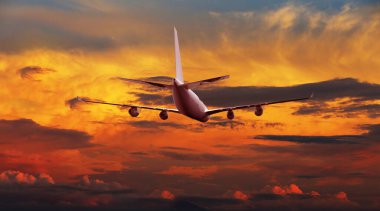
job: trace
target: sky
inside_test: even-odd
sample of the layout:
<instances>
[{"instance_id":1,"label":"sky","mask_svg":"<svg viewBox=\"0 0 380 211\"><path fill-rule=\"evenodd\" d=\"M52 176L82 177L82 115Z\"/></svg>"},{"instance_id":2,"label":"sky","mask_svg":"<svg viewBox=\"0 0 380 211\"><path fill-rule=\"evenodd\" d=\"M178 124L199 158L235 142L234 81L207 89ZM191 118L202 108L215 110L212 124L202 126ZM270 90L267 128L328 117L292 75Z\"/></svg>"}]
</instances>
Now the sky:
<instances>
[{"instance_id":1,"label":"sky","mask_svg":"<svg viewBox=\"0 0 380 211\"><path fill-rule=\"evenodd\" d=\"M107 1L95 0L5 0L0 2L0 129L0 204L4 209L21 210L126 210L359 210L380 210L380 45L380 1L306 0L283 1L273 0L114 0ZM175 108L169 91L123 82L112 77L124 77L169 83L175 72L173 26L178 29L185 81L195 81L228 74L230 79L194 90L209 108L232 106L307 96L313 92L315 97L311 100L264 107L264 116L256 117L253 110L236 110L234 120L228 120L225 113L216 114L205 124L177 114L169 114L169 119L163 122L156 111L143 110L137 119L130 117L127 110L105 105L90 105L76 101L76 96L112 102Z\"/></svg>"}]
</instances>

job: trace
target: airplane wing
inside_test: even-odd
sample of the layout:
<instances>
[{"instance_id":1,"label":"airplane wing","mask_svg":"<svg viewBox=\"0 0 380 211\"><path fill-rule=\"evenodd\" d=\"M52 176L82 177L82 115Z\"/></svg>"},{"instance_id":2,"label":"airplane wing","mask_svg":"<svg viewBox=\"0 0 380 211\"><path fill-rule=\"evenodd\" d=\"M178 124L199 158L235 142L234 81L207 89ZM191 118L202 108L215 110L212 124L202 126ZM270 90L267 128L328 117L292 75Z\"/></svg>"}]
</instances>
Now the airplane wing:
<instances>
[{"instance_id":1,"label":"airplane wing","mask_svg":"<svg viewBox=\"0 0 380 211\"><path fill-rule=\"evenodd\" d=\"M160 83L145 81L143 80L131 79L119 77L115 77L111 79L115 79L129 82L141 84L149 85L162 88L168 89L172 89L173 85L169 85Z\"/></svg>"},{"instance_id":2,"label":"airplane wing","mask_svg":"<svg viewBox=\"0 0 380 211\"><path fill-rule=\"evenodd\" d=\"M229 77L229 75L224 75L226 76L223 76L207 79L199 81L187 83L180 85L181 86L185 87L187 89L192 89L202 85L211 83L216 82L222 80L228 79Z\"/></svg>"},{"instance_id":3,"label":"airplane wing","mask_svg":"<svg viewBox=\"0 0 380 211\"><path fill-rule=\"evenodd\" d=\"M278 101L268 102L256 104L243 105L239 106L229 107L224 108L212 109L205 112L209 115L231 110L244 109L253 107L270 105L284 103L290 102L299 101L305 100L313 98L313 94L312 93L309 97L299 98L283 100Z\"/></svg>"},{"instance_id":4,"label":"airplane wing","mask_svg":"<svg viewBox=\"0 0 380 211\"><path fill-rule=\"evenodd\" d=\"M150 110L167 111L167 112L180 113L177 109L163 108L154 107L144 106L135 105L125 104L113 103L95 100L91 100L83 98L77 97L77 100L82 102L91 103L100 104L111 105L118 106L123 108L124 107L131 107Z\"/></svg>"}]
</instances>

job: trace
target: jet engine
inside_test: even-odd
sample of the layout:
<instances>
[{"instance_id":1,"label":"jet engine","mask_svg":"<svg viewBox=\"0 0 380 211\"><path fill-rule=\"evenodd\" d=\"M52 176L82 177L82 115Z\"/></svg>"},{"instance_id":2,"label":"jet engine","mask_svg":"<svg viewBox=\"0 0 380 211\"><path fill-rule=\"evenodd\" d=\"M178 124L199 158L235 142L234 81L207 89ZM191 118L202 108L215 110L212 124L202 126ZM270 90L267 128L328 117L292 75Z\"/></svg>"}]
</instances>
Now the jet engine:
<instances>
[{"instance_id":1,"label":"jet engine","mask_svg":"<svg viewBox=\"0 0 380 211\"><path fill-rule=\"evenodd\" d=\"M137 107L131 107L128 111L131 117L137 117L139 114L140 113Z\"/></svg>"},{"instance_id":2,"label":"jet engine","mask_svg":"<svg viewBox=\"0 0 380 211\"><path fill-rule=\"evenodd\" d=\"M234 114L233 110L228 110L227 114L227 118L231 120L234 119Z\"/></svg>"},{"instance_id":3,"label":"jet engine","mask_svg":"<svg viewBox=\"0 0 380 211\"><path fill-rule=\"evenodd\" d=\"M263 114L263 110L262 106L256 106L255 109L255 115L258 116L262 116Z\"/></svg>"},{"instance_id":4,"label":"jet engine","mask_svg":"<svg viewBox=\"0 0 380 211\"><path fill-rule=\"evenodd\" d=\"M162 120L167 120L168 118L168 112L164 110L162 111L161 111L159 115Z\"/></svg>"}]
</instances>

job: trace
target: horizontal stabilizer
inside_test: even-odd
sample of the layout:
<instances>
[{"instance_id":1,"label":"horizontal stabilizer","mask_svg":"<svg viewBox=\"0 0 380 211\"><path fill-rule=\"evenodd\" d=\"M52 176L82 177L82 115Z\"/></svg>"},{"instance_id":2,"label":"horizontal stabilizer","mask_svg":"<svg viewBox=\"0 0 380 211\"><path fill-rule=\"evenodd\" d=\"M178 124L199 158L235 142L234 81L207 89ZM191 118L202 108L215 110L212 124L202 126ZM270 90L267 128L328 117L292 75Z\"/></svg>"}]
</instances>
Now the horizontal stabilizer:
<instances>
[{"instance_id":1,"label":"horizontal stabilizer","mask_svg":"<svg viewBox=\"0 0 380 211\"><path fill-rule=\"evenodd\" d=\"M119 77L115 77L112 79L115 79L129 82L141 84L154 86L157 87L169 89L172 89L173 86L171 85L159 83L146 81L143 80L131 79Z\"/></svg>"},{"instance_id":2,"label":"horizontal stabilizer","mask_svg":"<svg viewBox=\"0 0 380 211\"><path fill-rule=\"evenodd\" d=\"M197 87L203 85L215 82L222 80L228 79L229 77L229 75L224 75L226 76L214 77L216 78L207 79L199 81L194 82L186 83L180 86L186 87L184 88L188 89L192 89Z\"/></svg>"}]
</instances>

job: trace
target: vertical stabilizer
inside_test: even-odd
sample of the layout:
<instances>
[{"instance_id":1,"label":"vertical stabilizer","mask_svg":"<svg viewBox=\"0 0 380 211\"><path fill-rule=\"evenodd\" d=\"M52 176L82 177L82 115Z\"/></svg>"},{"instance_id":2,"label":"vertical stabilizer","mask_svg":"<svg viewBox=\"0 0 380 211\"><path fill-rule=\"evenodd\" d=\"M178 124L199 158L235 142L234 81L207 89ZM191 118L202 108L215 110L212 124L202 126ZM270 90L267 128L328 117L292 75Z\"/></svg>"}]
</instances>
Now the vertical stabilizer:
<instances>
[{"instance_id":1,"label":"vertical stabilizer","mask_svg":"<svg viewBox=\"0 0 380 211\"><path fill-rule=\"evenodd\" d=\"M184 82L182 68L180 53L178 37L177 31L175 27L174 28L175 49L175 55L176 73L176 79L181 82Z\"/></svg>"}]
</instances>

